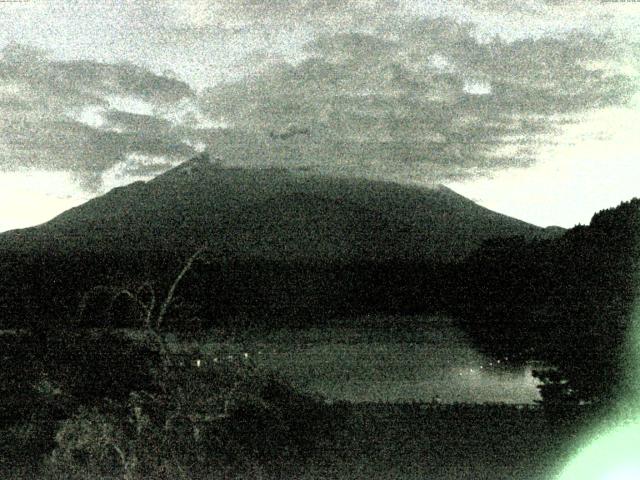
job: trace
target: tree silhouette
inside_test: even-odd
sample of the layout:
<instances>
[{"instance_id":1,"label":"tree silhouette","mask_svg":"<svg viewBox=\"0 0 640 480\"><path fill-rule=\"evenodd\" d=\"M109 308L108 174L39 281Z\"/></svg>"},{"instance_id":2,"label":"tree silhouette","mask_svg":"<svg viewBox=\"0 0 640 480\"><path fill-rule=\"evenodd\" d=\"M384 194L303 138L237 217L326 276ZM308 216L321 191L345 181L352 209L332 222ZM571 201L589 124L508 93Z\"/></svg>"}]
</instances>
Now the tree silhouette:
<instances>
[{"instance_id":1,"label":"tree silhouette","mask_svg":"<svg viewBox=\"0 0 640 480\"><path fill-rule=\"evenodd\" d=\"M634 199L615 208L596 213L589 226L576 226L557 239L526 242L518 238L491 240L454 270L457 283L449 297L449 308L483 351L498 357L509 357L513 363L534 360L543 364L535 373L542 383L541 393L546 403L587 403L607 407L622 394L625 365L624 358L632 303L635 297L640 256L640 200Z\"/></svg>"}]
</instances>

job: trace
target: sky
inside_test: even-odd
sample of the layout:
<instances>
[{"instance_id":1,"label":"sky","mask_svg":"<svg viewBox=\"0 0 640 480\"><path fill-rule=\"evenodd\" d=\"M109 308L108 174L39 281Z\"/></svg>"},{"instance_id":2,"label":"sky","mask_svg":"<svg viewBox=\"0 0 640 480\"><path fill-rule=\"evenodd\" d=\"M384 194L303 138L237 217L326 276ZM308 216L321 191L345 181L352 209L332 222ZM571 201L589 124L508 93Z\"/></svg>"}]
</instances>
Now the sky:
<instances>
[{"instance_id":1,"label":"sky","mask_svg":"<svg viewBox=\"0 0 640 480\"><path fill-rule=\"evenodd\" d=\"M594 212L640 195L640 57L640 2L532 0L421 1L413 0L274 0L112 1L90 2L30 0L0 3L0 231L37 224L114 187L154 176L205 150L223 166L284 167L295 171L386 180L428 186L442 183L486 207L542 226L587 224Z\"/></svg>"}]
</instances>

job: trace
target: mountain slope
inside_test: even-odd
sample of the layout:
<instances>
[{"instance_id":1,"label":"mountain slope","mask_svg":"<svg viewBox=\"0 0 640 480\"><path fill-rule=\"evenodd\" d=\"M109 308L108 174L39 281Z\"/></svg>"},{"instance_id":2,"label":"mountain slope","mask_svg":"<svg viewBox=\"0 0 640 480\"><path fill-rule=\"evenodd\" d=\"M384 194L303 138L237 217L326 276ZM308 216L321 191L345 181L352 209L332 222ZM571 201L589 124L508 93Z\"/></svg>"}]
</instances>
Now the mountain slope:
<instances>
[{"instance_id":1,"label":"mountain slope","mask_svg":"<svg viewBox=\"0 0 640 480\"><path fill-rule=\"evenodd\" d=\"M191 251L206 242L214 250L237 256L252 255L272 259L340 260L410 258L457 259L463 257L487 238L517 235L532 237L545 235L545 230L485 209L445 187L428 189L381 182L295 175L282 170L268 169L260 170L219 168L199 159L187 162L146 183L140 182L119 188L68 211L42 226L0 234L0 248L14 250L93 251L130 250Z\"/></svg>"}]
</instances>

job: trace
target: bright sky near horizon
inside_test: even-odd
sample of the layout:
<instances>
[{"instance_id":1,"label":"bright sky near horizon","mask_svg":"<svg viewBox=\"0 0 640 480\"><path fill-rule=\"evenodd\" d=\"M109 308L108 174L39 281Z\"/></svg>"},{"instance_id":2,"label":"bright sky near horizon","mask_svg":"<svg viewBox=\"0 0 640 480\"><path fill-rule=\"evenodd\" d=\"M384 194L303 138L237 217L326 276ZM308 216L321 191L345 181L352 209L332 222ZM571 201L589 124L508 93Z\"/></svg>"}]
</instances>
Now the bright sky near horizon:
<instances>
[{"instance_id":1,"label":"bright sky near horizon","mask_svg":"<svg viewBox=\"0 0 640 480\"><path fill-rule=\"evenodd\" d=\"M205 149L228 165L277 166L334 175L357 176L426 185L441 183L489 208L543 226L585 224L596 211L640 195L640 34L640 3L533 0L418 1L414 0L282 0L261 3L253 0L133 1L0 2L0 231L38 224L113 187L153 176Z\"/></svg>"}]
</instances>

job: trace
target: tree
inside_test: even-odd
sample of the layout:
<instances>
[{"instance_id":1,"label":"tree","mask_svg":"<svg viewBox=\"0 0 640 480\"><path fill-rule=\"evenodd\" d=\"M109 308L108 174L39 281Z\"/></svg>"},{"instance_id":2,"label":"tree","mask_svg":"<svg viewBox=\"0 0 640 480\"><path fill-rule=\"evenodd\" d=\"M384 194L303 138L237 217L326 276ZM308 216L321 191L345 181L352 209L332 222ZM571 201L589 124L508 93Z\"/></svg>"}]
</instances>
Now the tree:
<instances>
[{"instance_id":1,"label":"tree","mask_svg":"<svg viewBox=\"0 0 640 480\"><path fill-rule=\"evenodd\" d=\"M526 242L521 239L497 240L486 244L458 267L458 290L450 310L461 319L461 324L484 352L522 363L533 360L543 364L534 374L543 382L540 388L544 405L571 405L588 404L608 409L623 394L626 365L624 360L631 321L631 307L636 296L640 263L640 199L634 199L615 208L596 213L589 226L577 226L557 239Z\"/></svg>"}]
</instances>

